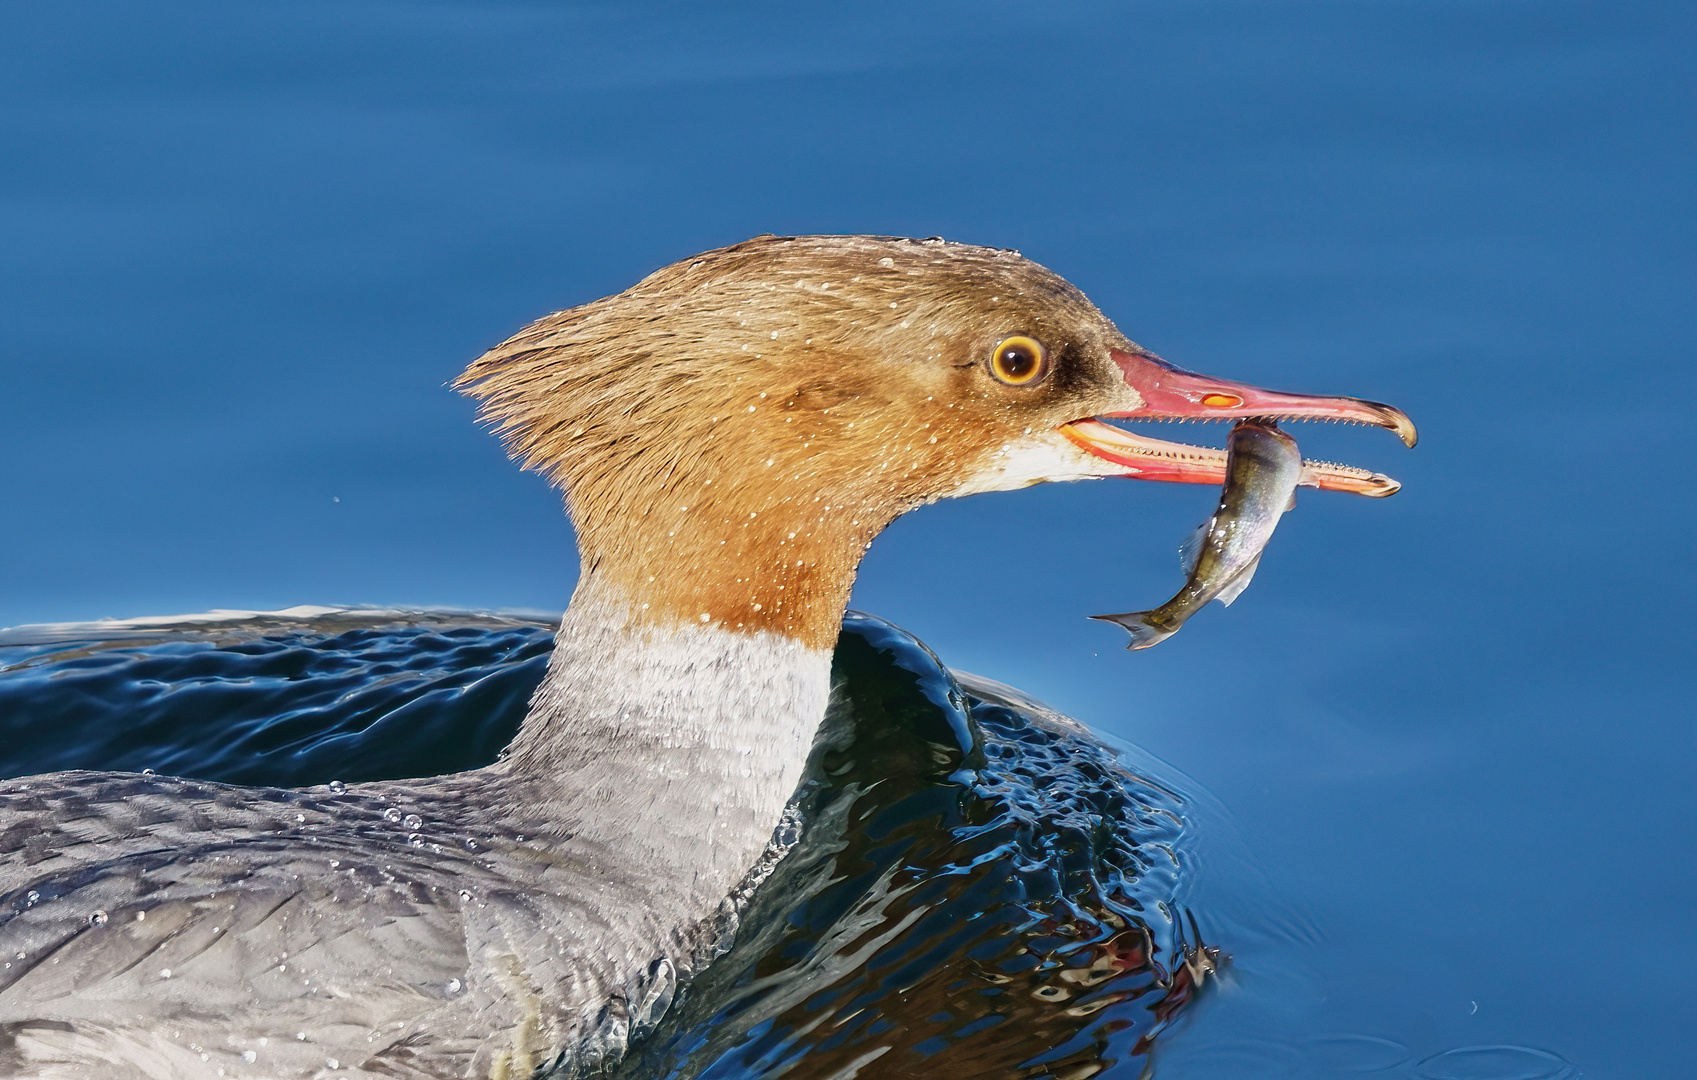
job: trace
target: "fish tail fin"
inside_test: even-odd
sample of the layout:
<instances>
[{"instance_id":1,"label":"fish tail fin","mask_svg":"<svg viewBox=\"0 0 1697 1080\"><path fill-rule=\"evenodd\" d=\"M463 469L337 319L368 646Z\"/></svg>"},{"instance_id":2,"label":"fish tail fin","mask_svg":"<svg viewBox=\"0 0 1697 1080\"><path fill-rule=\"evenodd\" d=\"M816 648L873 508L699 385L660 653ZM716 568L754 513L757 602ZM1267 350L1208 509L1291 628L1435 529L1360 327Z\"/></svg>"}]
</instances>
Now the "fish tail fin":
<instances>
[{"instance_id":1,"label":"fish tail fin","mask_svg":"<svg viewBox=\"0 0 1697 1080\"><path fill-rule=\"evenodd\" d=\"M1151 617L1155 612L1149 611L1089 616L1093 619L1115 623L1127 630L1132 637L1127 647L1130 650L1138 650L1147 648L1159 643L1177 631L1177 627L1170 628L1157 624Z\"/></svg>"}]
</instances>

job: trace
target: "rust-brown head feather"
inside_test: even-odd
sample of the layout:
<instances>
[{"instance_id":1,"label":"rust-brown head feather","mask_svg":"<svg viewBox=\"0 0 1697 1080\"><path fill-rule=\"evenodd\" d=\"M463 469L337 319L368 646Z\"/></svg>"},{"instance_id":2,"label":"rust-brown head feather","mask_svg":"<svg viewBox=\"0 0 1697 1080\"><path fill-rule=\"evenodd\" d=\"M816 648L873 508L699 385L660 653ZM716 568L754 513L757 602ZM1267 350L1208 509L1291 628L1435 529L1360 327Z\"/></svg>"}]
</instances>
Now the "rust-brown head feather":
<instances>
[{"instance_id":1,"label":"rust-brown head feather","mask_svg":"<svg viewBox=\"0 0 1697 1080\"><path fill-rule=\"evenodd\" d=\"M869 237L763 237L664 267L624 293L545 317L476 360L455 385L476 397L514 456L560 483L579 537L585 572L615 582L648 608L642 618L716 621L732 628L777 630L822 646L832 641L857 561L874 535L903 510L970 487L1010 442L1127 400L1126 387L1106 358L1108 349L1132 347L1077 289L1015 253L951 243ZM985 372L985 356L1014 333L1040 337L1053 357L1054 372L1037 387L1004 386Z\"/></svg>"}]
</instances>

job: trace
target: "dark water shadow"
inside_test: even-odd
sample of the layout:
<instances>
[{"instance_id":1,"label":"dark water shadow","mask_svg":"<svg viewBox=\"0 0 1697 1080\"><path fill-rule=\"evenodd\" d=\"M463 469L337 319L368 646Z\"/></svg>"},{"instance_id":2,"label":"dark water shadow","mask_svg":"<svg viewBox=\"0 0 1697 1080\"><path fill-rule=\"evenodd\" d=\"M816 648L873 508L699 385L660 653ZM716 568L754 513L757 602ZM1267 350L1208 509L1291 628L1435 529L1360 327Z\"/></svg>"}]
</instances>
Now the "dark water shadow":
<instances>
[{"instance_id":1,"label":"dark water shadow","mask_svg":"<svg viewBox=\"0 0 1697 1080\"><path fill-rule=\"evenodd\" d=\"M1197 922L1176 898L1186 871L1185 798L1176 783L1138 770L1084 728L992 683L953 675L911 635L872 617L850 615L835 657L833 703L800 798L802 840L746 911L735 945L676 1004L618 1071L623 1078L884 1075L1049 1077L1144 1073L1154 1043L1211 974L1219 953L1198 948ZM144 627L25 628L0 637L0 774L15 776L69 768L154 771L228 782L296 786L441 773L490 763L513 733L548 661L552 626L542 620L453 614L349 612Z\"/></svg>"}]
</instances>

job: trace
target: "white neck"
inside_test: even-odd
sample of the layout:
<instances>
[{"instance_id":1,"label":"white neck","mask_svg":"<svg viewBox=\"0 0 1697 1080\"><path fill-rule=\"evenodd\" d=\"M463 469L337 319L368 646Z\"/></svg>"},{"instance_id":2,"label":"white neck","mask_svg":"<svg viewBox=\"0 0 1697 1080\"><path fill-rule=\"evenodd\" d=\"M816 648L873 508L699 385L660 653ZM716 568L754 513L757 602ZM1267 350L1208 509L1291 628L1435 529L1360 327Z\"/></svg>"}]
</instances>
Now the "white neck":
<instances>
[{"instance_id":1,"label":"white neck","mask_svg":"<svg viewBox=\"0 0 1697 1080\"><path fill-rule=\"evenodd\" d=\"M740 633L714 625L657 627L633 618L641 609L586 573L562 622L547 674L508 753L506 767L543 794L560 829L581 845L694 875L685 888L699 901L718 903L758 861L799 781L829 698L831 654L771 632Z\"/></svg>"}]
</instances>

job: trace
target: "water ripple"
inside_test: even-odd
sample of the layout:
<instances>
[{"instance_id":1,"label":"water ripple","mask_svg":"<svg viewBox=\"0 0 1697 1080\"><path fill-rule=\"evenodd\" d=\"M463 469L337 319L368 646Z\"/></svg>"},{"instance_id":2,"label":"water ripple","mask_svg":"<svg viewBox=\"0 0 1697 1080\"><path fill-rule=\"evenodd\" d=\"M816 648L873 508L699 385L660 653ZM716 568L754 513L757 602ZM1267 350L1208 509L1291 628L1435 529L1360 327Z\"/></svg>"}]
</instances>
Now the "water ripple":
<instances>
[{"instance_id":1,"label":"water ripple","mask_svg":"<svg viewBox=\"0 0 1697 1080\"><path fill-rule=\"evenodd\" d=\"M1423 1080L1564 1080L1578 1074L1573 1066L1563 1058L1550 1051L1515 1045L1482 1045L1457 1048L1433 1055L1420 1062L1415 1074Z\"/></svg>"},{"instance_id":2,"label":"water ripple","mask_svg":"<svg viewBox=\"0 0 1697 1080\"><path fill-rule=\"evenodd\" d=\"M1156 1038L1207 983L1223 955L1202 945L1197 916L1177 901L1191 861L1183 791L1102 743L1081 726L1002 686L950 672L917 640L879 619L850 615L835 657L833 703L800 798L803 836L747 910L733 947L677 1000L641 1024L648 1036L619 1071L624 1078L863 1075L1041 1077L1143 1074ZM0 637L0 774L17 775L67 768L142 770L248 784L298 786L445 773L491 762L516 728L550 653L551 625L535 620L479 616L317 611L310 616L154 626L64 627Z\"/></svg>"}]
</instances>

